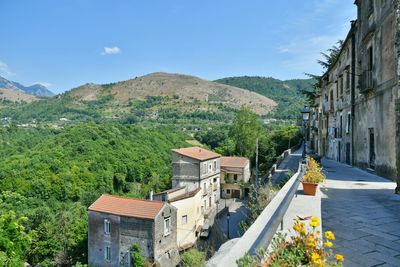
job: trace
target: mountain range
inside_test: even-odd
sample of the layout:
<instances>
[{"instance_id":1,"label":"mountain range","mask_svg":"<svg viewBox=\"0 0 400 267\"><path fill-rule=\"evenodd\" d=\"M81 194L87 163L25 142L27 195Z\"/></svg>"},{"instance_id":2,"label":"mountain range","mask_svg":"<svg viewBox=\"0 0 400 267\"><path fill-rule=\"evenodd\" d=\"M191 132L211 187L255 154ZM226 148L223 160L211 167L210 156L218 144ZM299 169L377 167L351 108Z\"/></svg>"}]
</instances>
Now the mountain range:
<instances>
[{"instance_id":1,"label":"mountain range","mask_svg":"<svg viewBox=\"0 0 400 267\"><path fill-rule=\"evenodd\" d=\"M0 108L0 116L13 118L18 121L30 121L34 120L48 122L58 121L62 118L72 121L112 119L126 120L130 123L139 121L144 122L168 124L180 124L184 127L202 124L206 125L211 122L216 123L226 123L233 119L235 110L243 106L247 107L259 115L286 120L295 120L306 100L301 91L311 87L313 81L309 79L290 80L284 81L272 78L243 76L225 78L214 81L207 81L194 76L157 72L127 80L108 84L100 84L88 83L53 97L43 98L39 102L36 96L27 93L32 87L25 87L18 83L12 82L3 78L0 81L0 86L9 89L0 89L0 98L10 95L19 100L14 102L28 102L21 105L15 105L4 103Z\"/></svg>"},{"instance_id":2,"label":"mountain range","mask_svg":"<svg viewBox=\"0 0 400 267\"><path fill-rule=\"evenodd\" d=\"M52 92L44 86L40 84L36 84L29 86L25 86L17 82L11 81L5 78L0 76L0 90L1 88L4 95L5 90L9 90L18 91L21 93L16 95L18 95L23 96L22 92L23 93L40 97L49 97L54 96L54 93ZM12 101L14 100L10 99L8 100Z\"/></svg>"}]
</instances>

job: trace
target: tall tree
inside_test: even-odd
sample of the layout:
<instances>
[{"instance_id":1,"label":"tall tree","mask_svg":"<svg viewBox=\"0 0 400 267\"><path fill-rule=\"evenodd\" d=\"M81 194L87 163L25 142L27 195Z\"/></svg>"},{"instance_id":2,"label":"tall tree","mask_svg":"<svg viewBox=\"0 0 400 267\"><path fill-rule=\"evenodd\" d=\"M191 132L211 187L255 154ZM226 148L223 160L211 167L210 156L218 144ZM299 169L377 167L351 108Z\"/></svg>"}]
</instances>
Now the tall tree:
<instances>
[{"instance_id":1,"label":"tall tree","mask_svg":"<svg viewBox=\"0 0 400 267\"><path fill-rule=\"evenodd\" d=\"M235 143L236 154L242 156L250 158L254 153L255 149L256 139L260 136L261 130L261 124L257 115L244 106L238 111L237 111L235 119L231 128L230 134L232 137Z\"/></svg>"},{"instance_id":2,"label":"tall tree","mask_svg":"<svg viewBox=\"0 0 400 267\"><path fill-rule=\"evenodd\" d=\"M30 245L32 239L30 234L28 233L23 225L28 218L24 217L17 218L14 212L10 210L10 212L0 215L0 266L22 266L24 259L24 255L26 251Z\"/></svg>"}]
</instances>

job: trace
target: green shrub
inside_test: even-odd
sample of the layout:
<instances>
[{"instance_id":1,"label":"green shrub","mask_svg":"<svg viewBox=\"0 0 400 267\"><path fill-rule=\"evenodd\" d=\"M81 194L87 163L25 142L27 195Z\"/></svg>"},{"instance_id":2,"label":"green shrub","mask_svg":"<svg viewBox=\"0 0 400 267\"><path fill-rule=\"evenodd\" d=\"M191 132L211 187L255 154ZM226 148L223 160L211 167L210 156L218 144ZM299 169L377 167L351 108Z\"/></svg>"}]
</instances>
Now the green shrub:
<instances>
[{"instance_id":1,"label":"green shrub","mask_svg":"<svg viewBox=\"0 0 400 267\"><path fill-rule=\"evenodd\" d=\"M191 249L189 250L184 252L181 256L182 262L181 260L181 265L184 267L201 267L205 265L205 256L204 252L199 251L195 249Z\"/></svg>"}]
</instances>

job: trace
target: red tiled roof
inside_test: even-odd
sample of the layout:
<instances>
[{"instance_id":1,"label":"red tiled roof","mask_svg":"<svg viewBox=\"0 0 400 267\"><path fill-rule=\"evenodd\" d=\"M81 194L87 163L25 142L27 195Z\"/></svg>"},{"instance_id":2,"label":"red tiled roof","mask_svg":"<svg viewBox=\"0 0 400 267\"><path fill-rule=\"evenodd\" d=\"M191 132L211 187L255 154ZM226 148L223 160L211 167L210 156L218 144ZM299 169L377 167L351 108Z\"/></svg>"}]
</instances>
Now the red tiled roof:
<instances>
[{"instance_id":1,"label":"red tiled roof","mask_svg":"<svg viewBox=\"0 0 400 267\"><path fill-rule=\"evenodd\" d=\"M172 151L176 152L182 155L202 161L206 160L220 157L220 155L211 151L198 147L188 147L190 148L173 149Z\"/></svg>"},{"instance_id":2,"label":"red tiled roof","mask_svg":"<svg viewBox=\"0 0 400 267\"><path fill-rule=\"evenodd\" d=\"M244 157L221 157L221 161L220 162L221 168L224 167L243 168L246 166L249 161L250 160Z\"/></svg>"},{"instance_id":3,"label":"red tiled roof","mask_svg":"<svg viewBox=\"0 0 400 267\"><path fill-rule=\"evenodd\" d=\"M160 201L151 201L139 199L135 199L117 196L102 194L88 209L92 211L96 211L110 214L129 217L149 219L154 219L159 212L161 210L165 203Z\"/></svg>"}]
</instances>

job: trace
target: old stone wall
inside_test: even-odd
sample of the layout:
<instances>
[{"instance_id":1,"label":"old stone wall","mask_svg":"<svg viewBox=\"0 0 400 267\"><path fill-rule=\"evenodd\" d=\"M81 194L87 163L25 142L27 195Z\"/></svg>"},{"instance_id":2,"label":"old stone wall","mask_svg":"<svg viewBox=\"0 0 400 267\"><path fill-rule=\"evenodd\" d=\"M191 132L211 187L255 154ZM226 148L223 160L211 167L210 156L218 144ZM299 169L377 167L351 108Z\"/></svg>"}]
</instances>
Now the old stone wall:
<instances>
[{"instance_id":1,"label":"old stone wall","mask_svg":"<svg viewBox=\"0 0 400 267\"><path fill-rule=\"evenodd\" d=\"M396 39L396 27L397 23L393 5L390 1L375 1L372 10L367 1L360 1L359 7L357 41L357 50L359 86L357 91L356 98L355 113L356 119L354 123L355 137L354 141L355 165L364 168L374 168L377 174L389 178L396 179L397 173L396 159L398 154L396 147L396 123L395 102L397 97L398 87L398 78L396 74L397 64ZM363 89L363 83L367 76L362 76L369 70L372 75L372 88L368 90Z\"/></svg>"},{"instance_id":2,"label":"old stone wall","mask_svg":"<svg viewBox=\"0 0 400 267\"><path fill-rule=\"evenodd\" d=\"M150 220L135 218L125 217L121 217L120 222L120 253L123 253L129 251L133 243L140 245L142 251L142 255L147 258L153 258L154 254L153 239L153 229L154 221Z\"/></svg>"},{"instance_id":3,"label":"old stone wall","mask_svg":"<svg viewBox=\"0 0 400 267\"><path fill-rule=\"evenodd\" d=\"M96 267L104 267L118 266L119 262L119 256L120 248L119 250L120 222L120 216L111 215L93 211L89 211L88 218L89 216L88 229L88 260L89 266ZM104 227L104 222L105 218L111 222L111 234L105 234ZM108 246L111 248L111 260L107 261L105 258L105 247Z\"/></svg>"},{"instance_id":4,"label":"old stone wall","mask_svg":"<svg viewBox=\"0 0 400 267\"><path fill-rule=\"evenodd\" d=\"M157 262L162 266L175 266L180 260L179 256L179 252L177 244L177 209L170 204L166 203L163 208L155 218L154 227L154 234L153 238L154 246L154 257ZM171 222L171 232L167 235L164 234L164 222L166 218L170 218Z\"/></svg>"}]
</instances>

